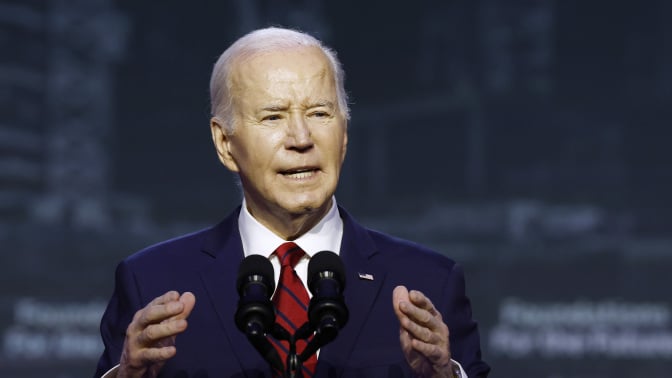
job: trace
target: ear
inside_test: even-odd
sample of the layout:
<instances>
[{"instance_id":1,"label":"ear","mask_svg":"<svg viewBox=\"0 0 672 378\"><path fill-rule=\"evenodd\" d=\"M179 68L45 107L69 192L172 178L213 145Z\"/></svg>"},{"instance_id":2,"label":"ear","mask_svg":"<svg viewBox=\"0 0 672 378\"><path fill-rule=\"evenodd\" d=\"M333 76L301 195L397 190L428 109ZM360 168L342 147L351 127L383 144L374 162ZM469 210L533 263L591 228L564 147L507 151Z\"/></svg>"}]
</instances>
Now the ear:
<instances>
[{"instance_id":1,"label":"ear","mask_svg":"<svg viewBox=\"0 0 672 378\"><path fill-rule=\"evenodd\" d=\"M240 172L231 150L231 136L222 120L217 117L212 117L210 123L212 139L217 152L218 157L221 163L233 172Z\"/></svg>"}]
</instances>

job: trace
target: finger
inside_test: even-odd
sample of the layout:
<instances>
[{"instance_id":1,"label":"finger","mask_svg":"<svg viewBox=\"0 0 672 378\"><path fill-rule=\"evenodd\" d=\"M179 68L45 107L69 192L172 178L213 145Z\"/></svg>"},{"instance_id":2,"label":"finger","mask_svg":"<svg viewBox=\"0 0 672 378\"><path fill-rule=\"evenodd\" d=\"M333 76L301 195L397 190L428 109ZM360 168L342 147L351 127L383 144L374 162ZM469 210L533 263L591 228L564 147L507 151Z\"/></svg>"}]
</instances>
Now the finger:
<instances>
[{"instance_id":1,"label":"finger","mask_svg":"<svg viewBox=\"0 0 672 378\"><path fill-rule=\"evenodd\" d=\"M161 321L166 322L172 320L187 319L193 309L195 305L195 296L190 292L185 292L178 298L177 302L181 303L183 307L180 312L176 314L169 318L164 319Z\"/></svg>"},{"instance_id":2,"label":"finger","mask_svg":"<svg viewBox=\"0 0 672 378\"><path fill-rule=\"evenodd\" d=\"M167 304L175 301L179 298L179 294L175 291L168 291L162 295L155 298L151 301L144 307L140 310L136 312L132 322L136 324L142 328L148 324L152 323L152 320L158 317L162 317L160 313L162 308L158 306Z\"/></svg>"},{"instance_id":3,"label":"finger","mask_svg":"<svg viewBox=\"0 0 672 378\"><path fill-rule=\"evenodd\" d=\"M435 308L431 300L420 291L416 290L411 290L409 293L409 299L414 305L430 312L433 314L438 313Z\"/></svg>"},{"instance_id":4,"label":"finger","mask_svg":"<svg viewBox=\"0 0 672 378\"><path fill-rule=\"evenodd\" d=\"M161 324L152 324L143 329L138 336L137 340L140 345L150 346L154 345L159 341L176 335L184 331L187 327L187 321L183 319L179 319L160 323Z\"/></svg>"},{"instance_id":5,"label":"finger","mask_svg":"<svg viewBox=\"0 0 672 378\"><path fill-rule=\"evenodd\" d=\"M423 342L416 339L411 341L412 349L421 354L430 361L431 361L432 365L439 366L450 364L451 355L448 347L444 345L437 345Z\"/></svg>"},{"instance_id":6,"label":"finger","mask_svg":"<svg viewBox=\"0 0 672 378\"><path fill-rule=\"evenodd\" d=\"M139 320L139 325L143 328L149 325L158 323L176 316L182 312L184 308L184 304L177 300L162 304L147 306L143 311Z\"/></svg>"},{"instance_id":7,"label":"finger","mask_svg":"<svg viewBox=\"0 0 672 378\"><path fill-rule=\"evenodd\" d=\"M176 353L176 348L173 345L148 349L129 350L125 348L120 358L119 372L118 377L147 376L153 376L150 374L137 373L144 371L149 367L151 369L151 365L160 367L167 360L173 357Z\"/></svg>"},{"instance_id":8,"label":"finger","mask_svg":"<svg viewBox=\"0 0 672 378\"><path fill-rule=\"evenodd\" d=\"M419 307L413 303L409 302L400 302L399 307L400 311L414 322L418 323L424 326L429 326L435 320L435 316L427 310L423 308Z\"/></svg>"},{"instance_id":9,"label":"finger","mask_svg":"<svg viewBox=\"0 0 672 378\"><path fill-rule=\"evenodd\" d=\"M408 330L412 337L417 338L423 341L435 343L448 339L448 328L441 318L439 313L433 314L426 310L409 303L405 302L400 304L400 309L406 316L401 318L400 322L403 327Z\"/></svg>"},{"instance_id":10,"label":"finger","mask_svg":"<svg viewBox=\"0 0 672 378\"><path fill-rule=\"evenodd\" d=\"M153 305L158 305L167 303L178 300L179 298L179 294L177 291L171 290L158 297L155 298L148 304Z\"/></svg>"},{"instance_id":11,"label":"finger","mask_svg":"<svg viewBox=\"0 0 672 378\"><path fill-rule=\"evenodd\" d=\"M428 340L430 336L429 333L439 325L433 314L422 308L417 306L411 301L410 294L404 286L398 286L393 292L393 297L395 308L395 312L402 327L408 330L413 337L418 337L424 340ZM425 304L428 302L423 300L424 296L422 293L415 291L410 292L416 292L416 296L420 293L420 301ZM425 329L430 328L431 330Z\"/></svg>"},{"instance_id":12,"label":"finger","mask_svg":"<svg viewBox=\"0 0 672 378\"><path fill-rule=\"evenodd\" d=\"M431 330L436 331L440 330L444 325L441 313L437 310L429 298L421 292L413 289L409 294L412 306L404 307L408 312L404 312L415 321L430 328Z\"/></svg>"},{"instance_id":13,"label":"finger","mask_svg":"<svg viewBox=\"0 0 672 378\"><path fill-rule=\"evenodd\" d=\"M169 359L176 355L176 348L173 345L169 346L154 348L150 348L144 349L138 352L139 361L143 361L145 363L156 363L164 361Z\"/></svg>"},{"instance_id":14,"label":"finger","mask_svg":"<svg viewBox=\"0 0 672 378\"><path fill-rule=\"evenodd\" d=\"M131 323L128 327L127 332L130 335L141 333L149 326L153 324L156 324L170 320L170 318L180 313L184 305L177 301L176 301L165 304L159 304L155 305L149 304L144 308L138 311L135 315Z\"/></svg>"},{"instance_id":15,"label":"finger","mask_svg":"<svg viewBox=\"0 0 672 378\"><path fill-rule=\"evenodd\" d=\"M442 322L440 314L435 310L433 304L422 292L415 290L408 292L404 286L397 286L393 292L393 300L395 304L395 310L401 326L400 337L405 336L410 340L415 339L432 344L441 344L446 343L447 337L447 326Z\"/></svg>"},{"instance_id":16,"label":"finger","mask_svg":"<svg viewBox=\"0 0 672 378\"><path fill-rule=\"evenodd\" d=\"M401 320L401 327L408 333L410 338L419 340L424 342L431 343L440 343L440 335L434 332L429 328L423 325L416 322L412 319L408 317L406 317Z\"/></svg>"},{"instance_id":17,"label":"finger","mask_svg":"<svg viewBox=\"0 0 672 378\"><path fill-rule=\"evenodd\" d=\"M411 341L411 345L414 350L420 353L424 356L433 361L437 360L441 358L443 354L443 351L438 345L426 343L416 339Z\"/></svg>"},{"instance_id":18,"label":"finger","mask_svg":"<svg viewBox=\"0 0 672 378\"><path fill-rule=\"evenodd\" d=\"M404 354L405 355L410 357L410 354L414 352L414 348L412 344L412 340L410 336L406 330L402 328L400 328L400 332L399 337L401 349Z\"/></svg>"}]
</instances>

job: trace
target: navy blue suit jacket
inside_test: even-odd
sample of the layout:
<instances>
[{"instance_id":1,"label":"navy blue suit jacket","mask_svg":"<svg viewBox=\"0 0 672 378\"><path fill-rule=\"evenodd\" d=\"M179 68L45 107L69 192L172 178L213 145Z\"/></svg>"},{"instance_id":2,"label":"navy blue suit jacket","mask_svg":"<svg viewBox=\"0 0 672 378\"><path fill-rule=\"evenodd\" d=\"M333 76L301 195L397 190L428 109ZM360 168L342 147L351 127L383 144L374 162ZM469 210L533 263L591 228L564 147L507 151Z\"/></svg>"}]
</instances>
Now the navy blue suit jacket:
<instances>
[{"instance_id":1,"label":"navy blue suit jacket","mask_svg":"<svg viewBox=\"0 0 672 378\"><path fill-rule=\"evenodd\" d=\"M150 247L129 257L119 264L116 271L115 289L101 322L101 333L105 347L96 372L97 378L119 362L126 329L136 311L167 290L192 291L196 298L196 305L188 320L188 329L176 338L177 354L167 362L161 372L160 377L197 377L201 378L244 377L271 377L270 368L235 325L234 319L238 298L235 281L239 264L244 257L238 226L239 208L216 226ZM344 293L351 318L335 340L320 350L317 368L317 377L410 377L411 373L400 347L399 324L392 307L392 291L398 284L423 291L433 302L449 328L452 358L461 363L470 378L485 377L490 367L482 361L477 325L472 319L470 303L465 294L464 277L461 268L448 258L419 245L366 229L354 221L343 209L339 209L344 223L344 232L340 254L346 269L346 286ZM360 278L359 273L372 274L373 280Z\"/></svg>"}]
</instances>

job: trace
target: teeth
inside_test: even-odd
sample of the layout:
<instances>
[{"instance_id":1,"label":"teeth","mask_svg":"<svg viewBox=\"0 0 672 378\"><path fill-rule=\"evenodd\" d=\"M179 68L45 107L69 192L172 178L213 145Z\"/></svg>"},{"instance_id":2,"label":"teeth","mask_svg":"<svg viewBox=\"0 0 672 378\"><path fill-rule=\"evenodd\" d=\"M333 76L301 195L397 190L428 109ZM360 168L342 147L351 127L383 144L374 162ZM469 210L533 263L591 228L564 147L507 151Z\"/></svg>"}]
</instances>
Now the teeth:
<instances>
[{"instance_id":1,"label":"teeth","mask_svg":"<svg viewBox=\"0 0 672 378\"><path fill-rule=\"evenodd\" d=\"M308 178L313 175L314 171L310 170L311 171L306 171L289 173L285 173L285 176L294 179L304 179Z\"/></svg>"}]
</instances>

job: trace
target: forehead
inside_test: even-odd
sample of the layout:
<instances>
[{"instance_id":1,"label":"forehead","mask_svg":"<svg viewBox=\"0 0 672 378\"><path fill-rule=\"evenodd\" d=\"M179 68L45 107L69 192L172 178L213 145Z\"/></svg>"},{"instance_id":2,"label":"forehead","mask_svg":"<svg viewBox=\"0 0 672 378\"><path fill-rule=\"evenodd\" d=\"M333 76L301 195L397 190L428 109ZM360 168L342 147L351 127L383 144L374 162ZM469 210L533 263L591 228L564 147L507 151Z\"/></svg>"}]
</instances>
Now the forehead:
<instances>
[{"instance_id":1,"label":"forehead","mask_svg":"<svg viewBox=\"0 0 672 378\"><path fill-rule=\"evenodd\" d=\"M312 91L323 89L335 90L333 73L328 59L318 47L301 47L258 53L236 62L231 73L231 88L239 96L246 96L250 91L258 95L262 92L271 95L281 92L301 90L305 93L308 88Z\"/></svg>"}]
</instances>

